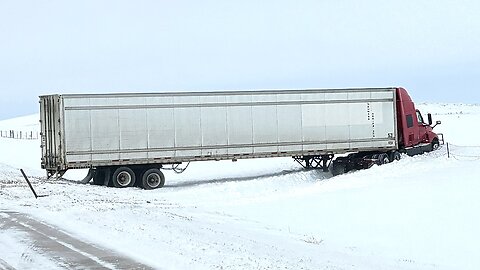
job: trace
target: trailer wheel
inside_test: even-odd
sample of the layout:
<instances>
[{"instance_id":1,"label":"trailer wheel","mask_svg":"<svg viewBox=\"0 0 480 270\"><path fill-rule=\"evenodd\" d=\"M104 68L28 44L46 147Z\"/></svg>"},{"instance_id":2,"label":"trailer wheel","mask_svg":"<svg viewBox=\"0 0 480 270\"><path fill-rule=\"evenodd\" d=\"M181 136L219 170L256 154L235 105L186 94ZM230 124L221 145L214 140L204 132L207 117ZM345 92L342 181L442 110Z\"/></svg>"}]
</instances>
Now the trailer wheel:
<instances>
[{"instance_id":1,"label":"trailer wheel","mask_svg":"<svg viewBox=\"0 0 480 270\"><path fill-rule=\"evenodd\" d=\"M149 190L163 187L165 182L165 178L163 174L159 169L154 168L146 171L144 173L142 177L142 187L147 190Z\"/></svg>"},{"instance_id":2,"label":"trailer wheel","mask_svg":"<svg viewBox=\"0 0 480 270\"><path fill-rule=\"evenodd\" d=\"M120 188L128 187L132 187L135 183L136 179L135 174L132 169L131 169L127 167L121 167L117 169L116 169L113 175L112 180L114 186Z\"/></svg>"},{"instance_id":3,"label":"trailer wheel","mask_svg":"<svg viewBox=\"0 0 480 270\"><path fill-rule=\"evenodd\" d=\"M387 154L385 153L381 153L383 154L379 154L377 158L377 163L378 165L382 165L386 164L390 162L390 160Z\"/></svg>"}]
</instances>

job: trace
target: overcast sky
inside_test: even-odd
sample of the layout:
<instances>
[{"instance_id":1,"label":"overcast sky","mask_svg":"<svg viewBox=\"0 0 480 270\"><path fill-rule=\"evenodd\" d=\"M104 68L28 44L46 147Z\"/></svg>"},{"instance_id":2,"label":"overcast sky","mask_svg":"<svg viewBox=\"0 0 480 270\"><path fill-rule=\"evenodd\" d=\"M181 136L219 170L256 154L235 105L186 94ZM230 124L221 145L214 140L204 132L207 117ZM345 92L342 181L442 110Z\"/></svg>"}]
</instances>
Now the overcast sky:
<instances>
[{"instance_id":1,"label":"overcast sky","mask_svg":"<svg viewBox=\"0 0 480 270\"><path fill-rule=\"evenodd\" d=\"M415 101L480 103L480 93L477 89L480 76L480 1L411 0L395 1L373 0L314 0L286 1L252 0L230 1L223 0L127 1L42 1L0 0L0 120L38 112L38 96L43 94L62 93L137 92L297 88L325 88L405 86Z\"/></svg>"}]
</instances>

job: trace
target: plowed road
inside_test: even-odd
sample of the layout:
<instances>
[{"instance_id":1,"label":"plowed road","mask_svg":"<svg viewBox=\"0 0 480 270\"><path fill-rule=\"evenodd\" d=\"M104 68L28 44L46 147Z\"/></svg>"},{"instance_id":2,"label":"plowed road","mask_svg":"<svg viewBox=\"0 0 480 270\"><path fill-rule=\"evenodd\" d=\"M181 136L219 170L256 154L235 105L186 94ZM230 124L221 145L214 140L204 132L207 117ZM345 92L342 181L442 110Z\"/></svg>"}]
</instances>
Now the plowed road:
<instances>
[{"instance_id":1,"label":"plowed road","mask_svg":"<svg viewBox=\"0 0 480 270\"><path fill-rule=\"evenodd\" d=\"M62 269L151 269L151 267L142 264L115 252L77 239L53 226L36 220L29 216L21 213L9 211L0 211L0 243L0 263L0 270L22 268L35 269L48 267L52 267Z\"/></svg>"}]
</instances>

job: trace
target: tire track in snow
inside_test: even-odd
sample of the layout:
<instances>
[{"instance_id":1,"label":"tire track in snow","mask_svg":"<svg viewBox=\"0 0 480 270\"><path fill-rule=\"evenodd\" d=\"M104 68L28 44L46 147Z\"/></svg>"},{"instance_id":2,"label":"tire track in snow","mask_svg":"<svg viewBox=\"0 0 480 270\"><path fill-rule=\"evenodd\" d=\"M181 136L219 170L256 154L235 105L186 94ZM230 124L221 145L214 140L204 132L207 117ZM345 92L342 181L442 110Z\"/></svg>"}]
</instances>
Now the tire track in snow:
<instances>
[{"instance_id":1,"label":"tire track in snow","mask_svg":"<svg viewBox=\"0 0 480 270\"><path fill-rule=\"evenodd\" d=\"M15 268L14 268L0 258L0 269L3 270L15 270Z\"/></svg>"},{"instance_id":2,"label":"tire track in snow","mask_svg":"<svg viewBox=\"0 0 480 270\"><path fill-rule=\"evenodd\" d=\"M50 225L37 221L30 217L22 213L7 211L2 211L0 214L0 222L2 229L15 229L19 231L27 233L29 237L33 242L33 248L41 251L48 256L60 266L69 269L152 269L151 267L140 263L109 250L95 246L77 239L58 229ZM9 269L15 269L0 259L0 269Z\"/></svg>"}]
</instances>

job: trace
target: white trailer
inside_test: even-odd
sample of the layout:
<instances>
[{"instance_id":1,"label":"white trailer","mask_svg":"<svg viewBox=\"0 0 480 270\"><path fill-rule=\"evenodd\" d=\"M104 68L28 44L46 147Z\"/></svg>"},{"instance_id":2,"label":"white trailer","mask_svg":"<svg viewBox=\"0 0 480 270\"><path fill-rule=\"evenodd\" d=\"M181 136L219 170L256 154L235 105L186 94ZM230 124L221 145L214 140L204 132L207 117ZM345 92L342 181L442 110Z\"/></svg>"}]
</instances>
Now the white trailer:
<instances>
[{"instance_id":1,"label":"white trailer","mask_svg":"<svg viewBox=\"0 0 480 270\"><path fill-rule=\"evenodd\" d=\"M103 183L121 187L137 184L147 188L163 187L164 177L160 170L163 166L194 161L273 157L293 157L307 167L323 167L324 171L335 154L381 151L386 152L398 149L395 88L362 88L358 89L327 89L281 90L202 92L44 95L40 97L42 168L46 169L49 177L54 175L61 176L69 169L90 168L89 178L93 177L95 183Z\"/></svg>"}]
</instances>

